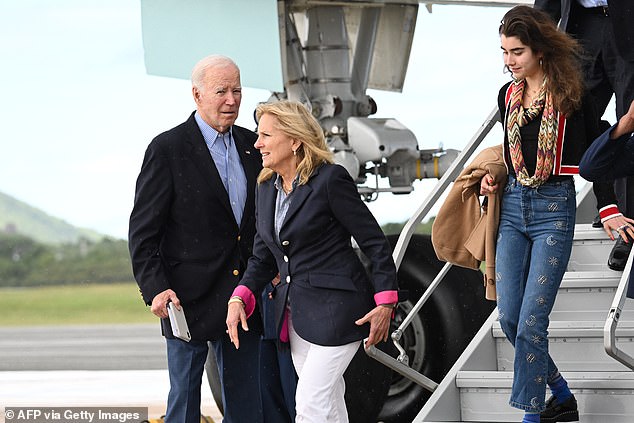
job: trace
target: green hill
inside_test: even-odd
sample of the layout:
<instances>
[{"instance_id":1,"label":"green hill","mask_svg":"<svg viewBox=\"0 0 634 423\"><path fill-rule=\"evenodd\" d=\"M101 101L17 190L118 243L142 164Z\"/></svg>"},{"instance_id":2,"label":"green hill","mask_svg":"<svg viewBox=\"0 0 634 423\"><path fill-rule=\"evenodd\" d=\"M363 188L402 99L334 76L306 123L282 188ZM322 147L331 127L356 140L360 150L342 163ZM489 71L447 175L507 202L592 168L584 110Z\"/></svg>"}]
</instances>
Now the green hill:
<instances>
[{"instance_id":1,"label":"green hill","mask_svg":"<svg viewBox=\"0 0 634 423\"><path fill-rule=\"evenodd\" d=\"M53 244L74 243L83 238L92 241L98 241L104 238L104 236L92 230L76 227L61 219L49 215L42 211L1 192L0 193L0 232L23 235L42 243Z\"/></svg>"},{"instance_id":2,"label":"green hill","mask_svg":"<svg viewBox=\"0 0 634 423\"><path fill-rule=\"evenodd\" d=\"M0 287L31 287L35 286L107 283L133 281L130 260L126 240L110 238L91 230L76 227L12 197L0 192Z\"/></svg>"}]
</instances>

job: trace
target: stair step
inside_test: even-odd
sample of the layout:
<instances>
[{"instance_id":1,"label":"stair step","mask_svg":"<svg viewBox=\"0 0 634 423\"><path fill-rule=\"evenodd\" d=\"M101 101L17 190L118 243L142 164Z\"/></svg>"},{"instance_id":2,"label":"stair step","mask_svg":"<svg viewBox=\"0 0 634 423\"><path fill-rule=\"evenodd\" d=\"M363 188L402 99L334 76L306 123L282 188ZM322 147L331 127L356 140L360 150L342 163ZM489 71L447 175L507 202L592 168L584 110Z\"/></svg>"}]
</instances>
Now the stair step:
<instances>
[{"instance_id":1,"label":"stair step","mask_svg":"<svg viewBox=\"0 0 634 423\"><path fill-rule=\"evenodd\" d=\"M622 273L609 270L609 269L603 271L581 272L567 272L564 276L550 317L551 321L563 320L572 321L601 321L605 319L613 301ZM634 304L625 302L621 320L634 320Z\"/></svg>"},{"instance_id":2,"label":"stair step","mask_svg":"<svg viewBox=\"0 0 634 423\"><path fill-rule=\"evenodd\" d=\"M549 351L558 367L562 372L573 371L624 371L628 368L612 358L605 353L603 334L604 322L567 321L565 322L551 322L549 329ZM492 332L496 342L498 371L513 371L514 348L506 338L498 322L494 322ZM630 355L634 355L634 321L620 321L616 333L618 348Z\"/></svg>"},{"instance_id":3,"label":"stair step","mask_svg":"<svg viewBox=\"0 0 634 423\"><path fill-rule=\"evenodd\" d=\"M602 270L596 271L567 271L564 275L560 288L573 289L604 288L615 288L618 286L622 273L609 269L606 264Z\"/></svg>"},{"instance_id":4,"label":"stair step","mask_svg":"<svg viewBox=\"0 0 634 423\"><path fill-rule=\"evenodd\" d=\"M612 271L607 266L607 261L614 244L601 228L593 228L590 224L576 225L572 253L550 317L549 332L549 350L577 398L581 421L585 423L630 423L634 421L634 372L609 356L604 349L603 332L606 318L623 273ZM514 348L506 339L493 314L462 356L417 417L416 422L520 422L523 412L508 405L512 385ZM618 348L634 357L634 301L625 301L616 333Z\"/></svg>"},{"instance_id":5,"label":"stair step","mask_svg":"<svg viewBox=\"0 0 634 423\"><path fill-rule=\"evenodd\" d=\"M608 238L603 229L593 227L589 224L587 225L577 225L575 229L572 252L567 269L569 271L602 271L607 269L607 260L615 242Z\"/></svg>"},{"instance_id":6,"label":"stair step","mask_svg":"<svg viewBox=\"0 0 634 423\"><path fill-rule=\"evenodd\" d=\"M565 377L578 402L580 418L584 423L631 423L634 415L634 373L630 372L565 372ZM500 422L521 421L523 412L508 406L513 377L513 372L461 371L456 378L456 384L460 390L462 421L479 422Z\"/></svg>"}]
</instances>

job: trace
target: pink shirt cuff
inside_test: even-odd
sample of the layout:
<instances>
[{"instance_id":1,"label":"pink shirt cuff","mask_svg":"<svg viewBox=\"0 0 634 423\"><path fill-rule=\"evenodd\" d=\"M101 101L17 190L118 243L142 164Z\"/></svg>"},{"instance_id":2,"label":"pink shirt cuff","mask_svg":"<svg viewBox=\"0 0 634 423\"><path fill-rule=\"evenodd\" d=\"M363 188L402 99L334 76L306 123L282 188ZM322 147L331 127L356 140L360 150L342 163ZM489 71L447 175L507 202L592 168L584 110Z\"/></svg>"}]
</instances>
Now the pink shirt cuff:
<instances>
[{"instance_id":1,"label":"pink shirt cuff","mask_svg":"<svg viewBox=\"0 0 634 423\"><path fill-rule=\"evenodd\" d=\"M387 304L394 304L398 302L398 291L394 290L387 291L382 291L375 294L374 298L376 305Z\"/></svg>"},{"instance_id":2,"label":"pink shirt cuff","mask_svg":"<svg viewBox=\"0 0 634 423\"><path fill-rule=\"evenodd\" d=\"M247 287L243 285L239 285L233 290L232 296L239 296L245 304L245 312L248 318L252 314L255 308L256 301L254 296L251 290Z\"/></svg>"}]
</instances>

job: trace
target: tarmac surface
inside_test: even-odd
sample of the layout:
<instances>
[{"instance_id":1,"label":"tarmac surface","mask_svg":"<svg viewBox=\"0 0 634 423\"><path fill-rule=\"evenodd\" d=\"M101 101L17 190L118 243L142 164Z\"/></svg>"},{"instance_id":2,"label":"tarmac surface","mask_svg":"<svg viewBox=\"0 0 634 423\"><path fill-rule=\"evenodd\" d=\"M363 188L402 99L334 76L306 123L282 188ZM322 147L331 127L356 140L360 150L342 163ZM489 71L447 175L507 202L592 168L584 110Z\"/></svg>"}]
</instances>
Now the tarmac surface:
<instances>
[{"instance_id":1,"label":"tarmac surface","mask_svg":"<svg viewBox=\"0 0 634 423\"><path fill-rule=\"evenodd\" d=\"M146 407L150 418L157 418L164 414L169 382L166 366L165 345L158 324L137 325L53 326L0 328L0 422L5 422L5 407ZM202 388L202 412L219 423L222 419L213 399L205 378Z\"/></svg>"}]
</instances>

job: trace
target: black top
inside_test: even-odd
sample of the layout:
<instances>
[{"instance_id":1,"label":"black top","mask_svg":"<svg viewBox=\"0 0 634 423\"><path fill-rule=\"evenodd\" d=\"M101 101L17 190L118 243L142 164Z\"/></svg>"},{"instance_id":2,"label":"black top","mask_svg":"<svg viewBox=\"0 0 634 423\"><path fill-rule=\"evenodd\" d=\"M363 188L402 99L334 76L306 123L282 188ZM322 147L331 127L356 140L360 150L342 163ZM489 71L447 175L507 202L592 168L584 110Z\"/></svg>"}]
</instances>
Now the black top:
<instances>
[{"instance_id":1,"label":"black top","mask_svg":"<svg viewBox=\"0 0 634 423\"><path fill-rule=\"evenodd\" d=\"M582 99L581 107L573 113L566 117L561 151L557 151L557 155L560 160L561 165L571 169L577 168L583 154L593 141L601 134L599 120L593 98L586 93ZM522 150L529 175L534 174L536 160L537 142L537 135L541 121L541 115L519 131L522 137ZM506 93L511 81L502 86L498 94L498 106L504 129L504 158L510 173L514 175L514 172L508 151L508 139L506 129L507 110L506 105ZM597 199L597 209L616 203L616 198L612 184L607 181L593 184L593 191ZM570 178L570 176L555 176L551 175L548 181L553 181Z\"/></svg>"},{"instance_id":2,"label":"black top","mask_svg":"<svg viewBox=\"0 0 634 423\"><path fill-rule=\"evenodd\" d=\"M522 153L527 171L530 176L535 174L537 162L538 136L540 128L543 111L536 117L520 128ZM516 176L512 164L508 147L505 151L505 160L509 166L509 173ZM565 176L553 175L551 174L548 180L550 182L555 182L569 179L573 176Z\"/></svg>"}]
</instances>

